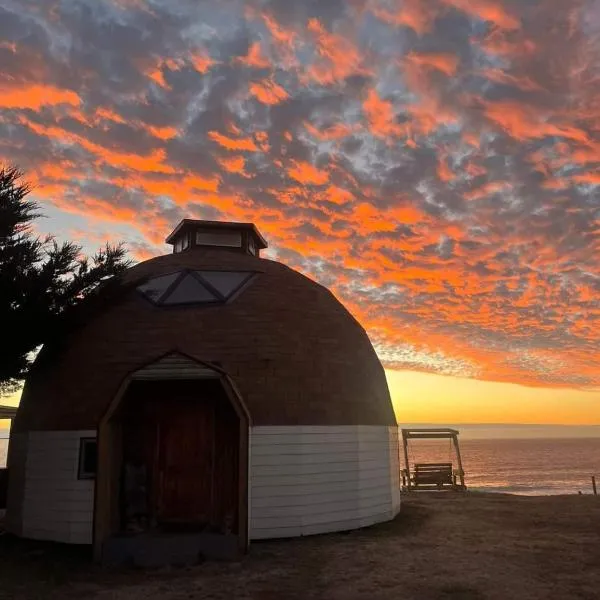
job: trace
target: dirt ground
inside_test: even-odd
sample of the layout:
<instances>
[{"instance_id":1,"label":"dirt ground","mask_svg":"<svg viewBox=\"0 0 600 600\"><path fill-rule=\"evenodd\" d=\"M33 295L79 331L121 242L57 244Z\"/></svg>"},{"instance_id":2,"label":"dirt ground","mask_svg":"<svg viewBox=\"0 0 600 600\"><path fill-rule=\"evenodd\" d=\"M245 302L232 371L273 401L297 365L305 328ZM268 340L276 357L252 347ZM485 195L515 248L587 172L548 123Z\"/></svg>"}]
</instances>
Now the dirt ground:
<instances>
[{"instance_id":1,"label":"dirt ground","mask_svg":"<svg viewBox=\"0 0 600 600\"><path fill-rule=\"evenodd\" d=\"M27 542L4 535L0 537L0 598L25 599L175 600L192 599L231 600L288 600L311 599L351 600L427 600L432 599L497 600L600 599L600 496L525 497L472 493L404 494L402 513L395 521L359 531L290 540L253 543L250 554L238 563L205 563L194 567L151 570L108 570L92 566L85 552L60 545Z\"/></svg>"}]
</instances>

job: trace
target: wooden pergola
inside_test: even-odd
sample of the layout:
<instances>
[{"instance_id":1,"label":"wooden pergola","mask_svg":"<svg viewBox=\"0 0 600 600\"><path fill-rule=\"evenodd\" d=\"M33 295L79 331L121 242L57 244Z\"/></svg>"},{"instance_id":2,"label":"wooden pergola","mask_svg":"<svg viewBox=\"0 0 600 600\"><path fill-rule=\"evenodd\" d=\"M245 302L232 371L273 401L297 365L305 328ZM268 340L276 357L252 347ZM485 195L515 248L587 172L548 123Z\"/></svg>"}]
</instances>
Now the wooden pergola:
<instances>
[{"instance_id":1,"label":"wooden pergola","mask_svg":"<svg viewBox=\"0 0 600 600\"><path fill-rule=\"evenodd\" d=\"M451 485L455 489L466 489L464 481L464 473L458 440L459 431L451 428L401 428L402 434L405 467L406 487L409 491L413 488L434 486L440 488L447 484ZM430 463L416 464L414 472L411 476L409 461L408 445L410 440L417 440L419 439L451 439L455 450L458 468L453 472L451 463ZM456 481L457 475L460 481L460 486Z\"/></svg>"}]
</instances>

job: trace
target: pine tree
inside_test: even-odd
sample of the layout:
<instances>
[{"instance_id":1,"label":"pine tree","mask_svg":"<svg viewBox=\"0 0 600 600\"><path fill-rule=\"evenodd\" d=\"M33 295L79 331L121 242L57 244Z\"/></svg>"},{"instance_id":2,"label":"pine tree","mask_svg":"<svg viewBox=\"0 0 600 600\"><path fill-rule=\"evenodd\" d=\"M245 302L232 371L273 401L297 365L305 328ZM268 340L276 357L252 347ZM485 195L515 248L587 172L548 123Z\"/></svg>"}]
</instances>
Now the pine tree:
<instances>
[{"instance_id":1,"label":"pine tree","mask_svg":"<svg viewBox=\"0 0 600 600\"><path fill-rule=\"evenodd\" d=\"M81 247L71 242L58 243L52 236L39 237L32 232L32 222L41 216L38 204L30 197L31 187L24 179L23 173L14 167L0 167L0 396L16 391L27 374L37 351L59 333L62 322L101 284L121 273L130 265L123 245L113 246L107 245L90 259L81 255Z\"/></svg>"}]
</instances>

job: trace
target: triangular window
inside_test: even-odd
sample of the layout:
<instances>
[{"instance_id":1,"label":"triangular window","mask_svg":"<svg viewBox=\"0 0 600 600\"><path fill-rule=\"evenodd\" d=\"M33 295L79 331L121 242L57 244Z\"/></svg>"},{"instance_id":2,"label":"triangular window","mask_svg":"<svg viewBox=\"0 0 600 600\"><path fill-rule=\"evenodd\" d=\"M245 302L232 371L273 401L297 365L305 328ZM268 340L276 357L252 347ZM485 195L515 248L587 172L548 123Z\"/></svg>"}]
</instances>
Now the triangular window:
<instances>
[{"instance_id":1,"label":"triangular window","mask_svg":"<svg viewBox=\"0 0 600 600\"><path fill-rule=\"evenodd\" d=\"M222 271L196 271L198 275L221 295L226 299L230 298L252 275L252 273L244 272Z\"/></svg>"},{"instance_id":2,"label":"triangular window","mask_svg":"<svg viewBox=\"0 0 600 600\"><path fill-rule=\"evenodd\" d=\"M169 306L187 304L212 304L226 302L245 286L245 284L256 274L253 272L219 271L189 271L185 270L165 275L157 276L138 286L137 289L149 300L155 304Z\"/></svg>"},{"instance_id":3,"label":"triangular window","mask_svg":"<svg viewBox=\"0 0 600 600\"><path fill-rule=\"evenodd\" d=\"M202 303L218 302L220 299L203 286L201 282L191 274L188 273L178 284L172 292L167 297L163 299L162 304L168 305L179 304Z\"/></svg>"},{"instance_id":4,"label":"triangular window","mask_svg":"<svg viewBox=\"0 0 600 600\"><path fill-rule=\"evenodd\" d=\"M168 289L180 275L180 272L175 272L170 274L157 277L151 279L137 288L142 293L150 300L153 302L158 303Z\"/></svg>"}]
</instances>

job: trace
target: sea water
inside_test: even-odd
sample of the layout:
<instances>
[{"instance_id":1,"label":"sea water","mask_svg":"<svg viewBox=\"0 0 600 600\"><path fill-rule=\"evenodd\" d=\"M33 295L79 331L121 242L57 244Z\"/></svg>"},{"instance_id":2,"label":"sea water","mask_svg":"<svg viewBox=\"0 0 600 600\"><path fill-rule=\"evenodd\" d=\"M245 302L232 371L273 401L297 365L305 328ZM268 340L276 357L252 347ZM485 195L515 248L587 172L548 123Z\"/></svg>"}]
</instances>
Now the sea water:
<instances>
[{"instance_id":1,"label":"sea water","mask_svg":"<svg viewBox=\"0 0 600 600\"><path fill-rule=\"evenodd\" d=\"M519 439L460 439L460 447L466 484L469 489L491 492L499 492L526 495L543 495L585 493L592 493L591 475L595 475L600 488L600 438L541 438ZM422 462L452 462L456 468L456 458L448 441L428 440L410 441L409 460L411 464Z\"/></svg>"},{"instance_id":2,"label":"sea water","mask_svg":"<svg viewBox=\"0 0 600 600\"><path fill-rule=\"evenodd\" d=\"M580 492L592 493L591 476L595 474L600 489L600 437L588 438L524 438L502 439L461 439L460 444L466 485L473 490L530 495L571 494ZM456 467L456 458L448 441L428 440L411 441L409 456L409 462L453 462ZM5 466L8 440L0 437L0 466Z\"/></svg>"}]
</instances>

